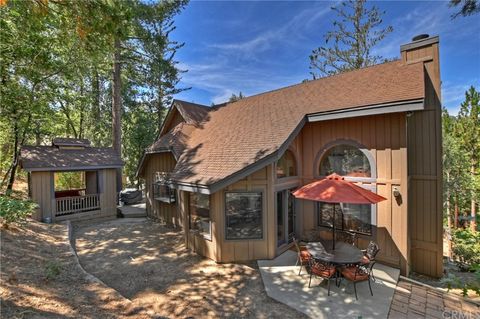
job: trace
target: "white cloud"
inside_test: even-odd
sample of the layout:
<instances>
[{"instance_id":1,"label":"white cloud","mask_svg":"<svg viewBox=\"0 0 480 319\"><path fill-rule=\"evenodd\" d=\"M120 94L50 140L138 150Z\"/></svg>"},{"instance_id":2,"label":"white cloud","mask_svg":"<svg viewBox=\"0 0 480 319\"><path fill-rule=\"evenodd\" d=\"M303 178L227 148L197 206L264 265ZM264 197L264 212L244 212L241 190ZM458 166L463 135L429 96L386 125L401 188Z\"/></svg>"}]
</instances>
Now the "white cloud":
<instances>
[{"instance_id":1,"label":"white cloud","mask_svg":"<svg viewBox=\"0 0 480 319\"><path fill-rule=\"evenodd\" d=\"M408 13L407 15L395 18L390 24L394 29L393 33L389 35L372 51L376 55L380 55L388 58L400 56L399 45L411 42L411 38L416 35L421 34L440 35L443 42L450 37L468 39L476 38L480 41L480 34L478 34L478 24L470 18L451 19L453 9L448 6L448 2L441 1L435 2L428 2Z\"/></svg>"},{"instance_id":2,"label":"white cloud","mask_svg":"<svg viewBox=\"0 0 480 319\"><path fill-rule=\"evenodd\" d=\"M209 47L226 51L231 54L232 53L243 55L248 58L252 58L256 53L263 52L271 48L274 42L289 42L293 43L292 39L301 40L303 32L313 27L318 20L330 12L330 7L329 3L324 2L321 7L317 7L304 10L297 14L287 23L280 27L265 31L253 38L245 41L217 44L213 44Z\"/></svg>"},{"instance_id":3,"label":"white cloud","mask_svg":"<svg viewBox=\"0 0 480 319\"><path fill-rule=\"evenodd\" d=\"M226 101L233 93L237 94L241 91L244 95L248 96L299 82L302 78L303 74L284 76L277 74L271 74L267 72L257 72L255 69L239 67L232 67L225 58L210 63L196 64L187 64L183 63L181 67L189 71L183 75L181 85L189 86L209 92L212 96L212 103L221 103ZM188 94L188 91L184 93Z\"/></svg>"}]
</instances>

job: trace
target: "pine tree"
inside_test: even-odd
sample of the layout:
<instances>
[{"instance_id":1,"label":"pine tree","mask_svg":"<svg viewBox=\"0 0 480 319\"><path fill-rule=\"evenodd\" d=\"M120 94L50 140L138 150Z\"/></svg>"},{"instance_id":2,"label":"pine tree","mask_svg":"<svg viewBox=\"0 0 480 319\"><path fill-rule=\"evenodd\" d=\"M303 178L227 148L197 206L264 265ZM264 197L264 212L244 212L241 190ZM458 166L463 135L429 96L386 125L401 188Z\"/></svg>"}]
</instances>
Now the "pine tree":
<instances>
[{"instance_id":1,"label":"pine tree","mask_svg":"<svg viewBox=\"0 0 480 319\"><path fill-rule=\"evenodd\" d=\"M478 13L480 13L480 3L476 0L450 0L449 5L452 7L456 7L461 6L460 10L454 14L452 14L452 18L455 18L461 15L462 16L464 17L472 15Z\"/></svg>"},{"instance_id":2,"label":"pine tree","mask_svg":"<svg viewBox=\"0 0 480 319\"><path fill-rule=\"evenodd\" d=\"M476 211L479 200L480 188L480 94L472 85L465 94L465 100L461 105L460 111L458 117L458 122L456 128L456 134L461 143L461 147L467 156L466 161L470 167L470 177L468 182L470 190L470 212L471 216L470 221L470 226L472 231L476 231Z\"/></svg>"},{"instance_id":3,"label":"pine tree","mask_svg":"<svg viewBox=\"0 0 480 319\"><path fill-rule=\"evenodd\" d=\"M394 30L391 26L381 28L383 12L379 11L376 6L367 9L366 0L349 0L343 2L337 7L331 7L337 14L339 19L333 22L334 30L330 31L325 34L325 46L320 47L313 50L310 56L310 73L314 79L368 66L376 64L384 60L381 56L372 54L372 49L390 33Z\"/></svg>"}]
</instances>

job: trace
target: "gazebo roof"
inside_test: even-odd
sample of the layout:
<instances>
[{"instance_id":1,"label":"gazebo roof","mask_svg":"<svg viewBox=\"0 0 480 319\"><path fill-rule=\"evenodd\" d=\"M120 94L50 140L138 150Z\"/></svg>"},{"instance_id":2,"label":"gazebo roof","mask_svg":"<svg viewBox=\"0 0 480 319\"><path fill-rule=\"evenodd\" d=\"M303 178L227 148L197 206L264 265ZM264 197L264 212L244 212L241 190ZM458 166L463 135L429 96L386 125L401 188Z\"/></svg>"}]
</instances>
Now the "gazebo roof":
<instances>
[{"instance_id":1,"label":"gazebo roof","mask_svg":"<svg viewBox=\"0 0 480 319\"><path fill-rule=\"evenodd\" d=\"M28 171L66 171L111 168L121 168L124 164L119 155L112 148L94 147L90 147L90 141L83 139L70 139L60 138L53 141L52 146L23 146L21 149L20 160L20 164L22 168Z\"/></svg>"}]
</instances>

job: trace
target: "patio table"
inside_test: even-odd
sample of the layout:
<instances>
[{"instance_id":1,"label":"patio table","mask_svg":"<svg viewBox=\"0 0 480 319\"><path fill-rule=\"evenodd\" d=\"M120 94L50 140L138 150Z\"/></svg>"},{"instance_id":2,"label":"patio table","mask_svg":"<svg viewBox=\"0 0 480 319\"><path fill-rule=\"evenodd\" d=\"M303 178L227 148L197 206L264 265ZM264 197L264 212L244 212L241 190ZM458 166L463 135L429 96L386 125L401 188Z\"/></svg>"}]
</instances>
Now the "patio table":
<instances>
[{"instance_id":1,"label":"patio table","mask_svg":"<svg viewBox=\"0 0 480 319\"><path fill-rule=\"evenodd\" d=\"M351 245L343 242L337 242L334 250L326 248L324 247L333 247L329 241L324 241L322 242L311 242L306 244L306 248L313 258L321 261L337 265L355 264L359 264L361 261L363 256L363 252L356 247Z\"/></svg>"}]
</instances>

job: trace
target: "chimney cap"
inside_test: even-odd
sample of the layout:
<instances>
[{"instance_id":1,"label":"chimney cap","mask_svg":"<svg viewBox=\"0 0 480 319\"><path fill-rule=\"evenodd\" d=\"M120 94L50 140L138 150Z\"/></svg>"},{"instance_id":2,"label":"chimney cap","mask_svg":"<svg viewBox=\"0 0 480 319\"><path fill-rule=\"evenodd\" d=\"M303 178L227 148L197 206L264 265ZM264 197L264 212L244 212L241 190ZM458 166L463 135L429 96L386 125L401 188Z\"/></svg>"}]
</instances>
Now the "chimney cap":
<instances>
[{"instance_id":1,"label":"chimney cap","mask_svg":"<svg viewBox=\"0 0 480 319\"><path fill-rule=\"evenodd\" d=\"M429 34L421 34L414 36L412 39L412 41L417 41L429 38Z\"/></svg>"}]
</instances>

